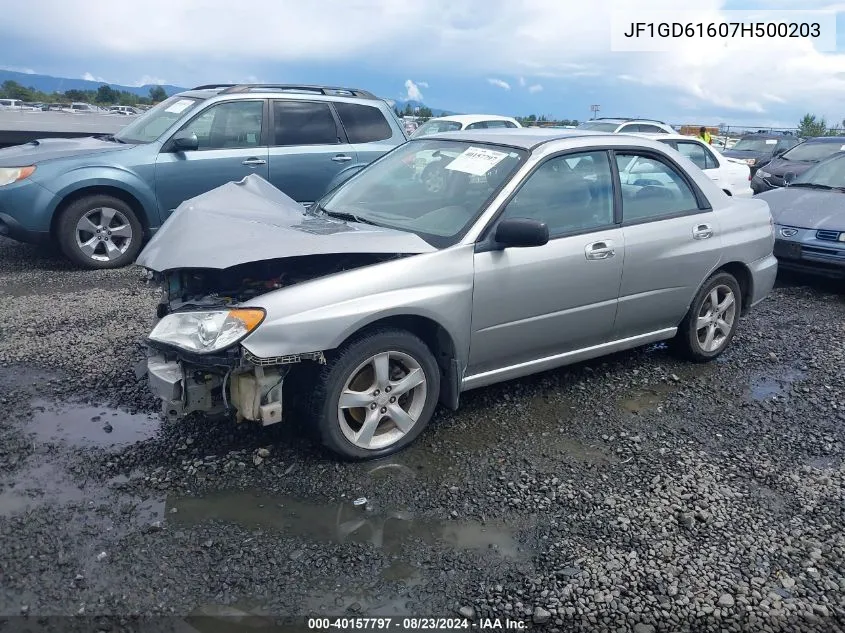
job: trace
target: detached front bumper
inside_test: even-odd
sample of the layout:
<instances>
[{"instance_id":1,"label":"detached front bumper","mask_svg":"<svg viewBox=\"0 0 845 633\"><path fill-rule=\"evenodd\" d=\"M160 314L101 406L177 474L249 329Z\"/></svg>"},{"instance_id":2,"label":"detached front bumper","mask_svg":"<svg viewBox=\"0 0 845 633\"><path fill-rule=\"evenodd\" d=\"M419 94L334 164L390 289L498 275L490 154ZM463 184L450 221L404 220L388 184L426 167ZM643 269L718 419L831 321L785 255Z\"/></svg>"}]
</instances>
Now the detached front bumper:
<instances>
[{"instance_id":1,"label":"detached front bumper","mask_svg":"<svg viewBox=\"0 0 845 633\"><path fill-rule=\"evenodd\" d=\"M160 399L163 415L169 420L181 419L193 413L202 413L206 415L219 415L235 410L239 421L247 420L260 422L264 426L282 421L282 394L285 377L291 365L267 366L252 363L236 354L223 358L218 357L212 362L171 351L150 348L146 364L149 389Z\"/></svg>"},{"instance_id":2,"label":"detached front bumper","mask_svg":"<svg viewBox=\"0 0 845 633\"><path fill-rule=\"evenodd\" d=\"M208 414L223 413L227 407L222 394L224 374L220 375L219 371L210 371L197 367L193 367L175 358L169 359L162 354L153 354L147 358L147 375L150 390L161 400L163 414L169 419L179 419L191 413L200 412Z\"/></svg>"}]
</instances>

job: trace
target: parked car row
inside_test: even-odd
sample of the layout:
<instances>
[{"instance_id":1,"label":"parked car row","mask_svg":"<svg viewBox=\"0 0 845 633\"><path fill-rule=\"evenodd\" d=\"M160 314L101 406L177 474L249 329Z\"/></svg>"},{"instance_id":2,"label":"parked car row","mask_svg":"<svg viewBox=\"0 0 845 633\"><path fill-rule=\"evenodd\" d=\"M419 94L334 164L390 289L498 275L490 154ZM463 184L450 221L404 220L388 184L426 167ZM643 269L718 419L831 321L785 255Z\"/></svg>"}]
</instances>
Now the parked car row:
<instances>
[{"instance_id":1,"label":"parked car row","mask_svg":"<svg viewBox=\"0 0 845 633\"><path fill-rule=\"evenodd\" d=\"M0 151L0 234L31 241L55 240L70 259L90 268L113 268L135 261L162 290L157 322L147 338L149 384L170 419L235 411L239 419L270 426L292 415L308 417L325 445L345 459L372 459L392 454L416 440L440 403L455 410L468 390L653 342L668 341L676 352L695 362L711 361L727 350L743 316L772 291L780 260L799 268L824 257L827 268L845 270L845 226L829 224L827 216L844 190L845 157L834 153L777 190L752 197L749 160L728 157L702 142L640 120L599 120L600 129L526 129L508 117L480 115L431 119L409 138L390 104L363 90L318 86L204 85L167 99L111 137L96 139L47 139Z\"/></svg>"}]
</instances>

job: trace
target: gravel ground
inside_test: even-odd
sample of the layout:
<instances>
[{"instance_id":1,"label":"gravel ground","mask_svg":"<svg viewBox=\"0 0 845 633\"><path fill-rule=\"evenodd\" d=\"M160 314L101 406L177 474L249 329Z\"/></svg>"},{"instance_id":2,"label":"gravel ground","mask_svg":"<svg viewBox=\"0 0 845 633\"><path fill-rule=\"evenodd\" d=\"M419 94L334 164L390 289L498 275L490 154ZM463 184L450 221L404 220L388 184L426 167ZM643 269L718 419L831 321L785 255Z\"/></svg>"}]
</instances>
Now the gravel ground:
<instances>
[{"instance_id":1,"label":"gravel ground","mask_svg":"<svg viewBox=\"0 0 845 633\"><path fill-rule=\"evenodd\" d=\"M468 616L478 625L490 617L525 622L529 629L552 631L836 631L845 629L845 470L842 459L845 448L845 297L830 284L788 279L742 325L729 353L715 363L699 367L674 361L660 345L465 394L459 413L441 412L417 444L395 458L375 464L339 464L290 425L261 428L198 418L175 425L159 423L154 402L135 369L142 356L138 341L150 329L156 297L135 271L74 272L51 253L0 239L0 616L76 616L75 623L99 616L152 617L202 630L207 622L246 623L261 627L289 615Z\"/></svg>"}]
</instances>

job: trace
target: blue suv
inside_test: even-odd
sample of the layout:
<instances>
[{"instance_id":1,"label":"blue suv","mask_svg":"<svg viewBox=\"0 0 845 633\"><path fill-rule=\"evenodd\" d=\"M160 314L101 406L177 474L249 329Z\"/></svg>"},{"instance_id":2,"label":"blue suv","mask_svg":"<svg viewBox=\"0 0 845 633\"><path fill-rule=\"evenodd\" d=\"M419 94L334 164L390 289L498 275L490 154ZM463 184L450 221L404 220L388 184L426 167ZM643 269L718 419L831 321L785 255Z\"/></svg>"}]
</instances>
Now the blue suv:
<instances>
[{"instance_id":1,"label":"blue suv","mask_svg":"<svg viewBox=\"0 0 845 633\"><path fill-rule=\"evenodd\" d=\"M404 127L387 102L364 90L318 86L220 84L201 86L168 98L112 136L71 139L48 138L0 150L0 234L25 243L55 242L69 259L86 268L117 268L133 262L145 242L181 202L228 182L256 173L299 202L307 205L366 165L406 140ZM201 240L201 234L184 238Z\"/></svg>"}]
</instances>

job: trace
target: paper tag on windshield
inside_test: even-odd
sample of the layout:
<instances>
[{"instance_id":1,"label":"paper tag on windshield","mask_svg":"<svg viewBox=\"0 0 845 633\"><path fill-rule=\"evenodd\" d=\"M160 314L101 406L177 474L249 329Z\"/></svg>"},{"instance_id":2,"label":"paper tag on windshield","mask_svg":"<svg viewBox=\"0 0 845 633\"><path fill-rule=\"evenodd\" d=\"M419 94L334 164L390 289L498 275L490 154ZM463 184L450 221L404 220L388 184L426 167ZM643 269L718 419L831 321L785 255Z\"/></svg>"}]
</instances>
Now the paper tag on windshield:
<instances>
[{"instance_id":1,"label":"paper tag on windshield","mask_svg":"<svg viewBox=\"0 0 845 633\"><path fill-rule=\"evenodd\" d=\"M189 99L182 99L171 104L165 111L170 113L174 113L178 114L182 112L194 103L194 101Z\"/></svg>"},{"instance_id":2,"label":"paper tag on windshield","mask_svg":"<svg viewBox=\"0 0 845 633\"><path fill-rule=\"evenodd\" d=\"M485 175L488 171L507 157L507 153L476 147L470 147L462 153L446 166L446 169L457 171L477 176Z\"/></svg>"},{"instance_id":3,"label":"paper tag on windshield","mask_svg":"<svg viewBox=\"0 0 845 633\"><path fill-rule=\"evenodd\" d=\"M765 139L765 144L770 145L776 144L778 140L774 139L767 139L766 141Z\"/></svg>"}]
</instances>

